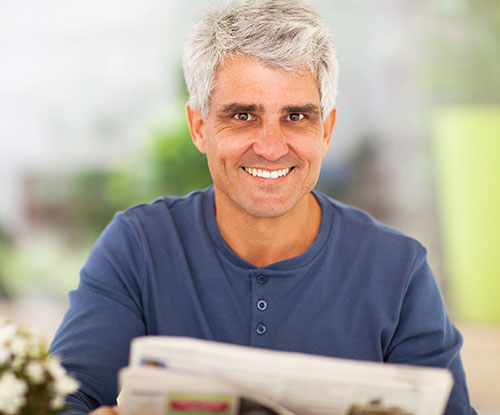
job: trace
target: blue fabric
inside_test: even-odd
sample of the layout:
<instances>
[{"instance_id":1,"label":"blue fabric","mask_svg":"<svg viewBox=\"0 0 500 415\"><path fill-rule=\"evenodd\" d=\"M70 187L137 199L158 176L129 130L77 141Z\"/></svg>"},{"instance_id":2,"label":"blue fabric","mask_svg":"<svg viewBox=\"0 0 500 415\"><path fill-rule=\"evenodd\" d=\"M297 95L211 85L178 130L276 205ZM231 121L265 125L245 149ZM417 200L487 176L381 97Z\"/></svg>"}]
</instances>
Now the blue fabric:
<instances>
[{"instance_id":1,"label":"blue fabric","mask_svg":"<svg viewBox=\"0 0 500 415\"><path fill-rule=\"evenodd\" d=\"M117 392L117 371L128 363L129 344L133 337L150 334L186 336L272 349L296 351L343 358L444 367L452 371L456 381L446 413L452 415L476 413L470 406L459 352L463 340L447 316L438 287L426 260L426 251L418 242L376 221L367 214L315 192L322 209L322 222L316 239L305 254L258 269L233 253L221 237L215 220L213 187L182 197L164 197L150 204L137 206L116 215L97 241L82 271L78 289L69 294L70 306L51 346L52 352L60 354L65 367L82 381L81 391L71 398L75 414L82 414L99 405L115 403Z\"/></svg>"}]
</instances>

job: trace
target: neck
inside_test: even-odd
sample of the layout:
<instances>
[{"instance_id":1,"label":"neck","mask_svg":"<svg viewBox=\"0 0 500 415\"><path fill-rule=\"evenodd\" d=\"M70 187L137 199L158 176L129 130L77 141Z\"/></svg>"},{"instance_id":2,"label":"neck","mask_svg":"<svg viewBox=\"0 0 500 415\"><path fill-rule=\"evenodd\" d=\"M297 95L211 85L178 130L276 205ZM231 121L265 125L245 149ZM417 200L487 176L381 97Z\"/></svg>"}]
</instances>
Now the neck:
<instances>
[{"instance_id":1,"label":"neck","mask_svg":"<svg viewBox=\"0 0 500 415\"><path fill-rule=\"evenodd\" d=\"M248 215L242 217L222 210L216 205L216 218L219 229L223 238L229 247L239 256L248 262L258 267L262 267L297 256L305 252L314 241L319 231L321 220L321 207L313 194L309 192L292 210L283 216L275 218L259 218Z\"/></svg>"}]
</instances>

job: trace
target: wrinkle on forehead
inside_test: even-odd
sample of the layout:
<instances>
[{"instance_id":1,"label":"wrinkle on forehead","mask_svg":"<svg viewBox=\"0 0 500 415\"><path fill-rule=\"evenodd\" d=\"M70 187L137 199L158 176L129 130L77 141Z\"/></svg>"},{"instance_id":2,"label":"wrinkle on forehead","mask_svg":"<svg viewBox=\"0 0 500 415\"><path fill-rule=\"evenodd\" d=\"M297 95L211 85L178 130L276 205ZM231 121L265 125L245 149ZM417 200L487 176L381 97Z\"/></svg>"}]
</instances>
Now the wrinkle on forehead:
<instances>
[{"instance_id":1,"label":"wrinkle on forehead","mask_svg":"<svg viewBox=\"0 0 500 415\"><path fill-rule=\"evenodd\" d=\"M209 104L212 110L221 115L240 112L261 113L270 109L269 105L274 106L273 113L306 113L312 116L321 115L321 98L316 78L306 66L293 72L267 64L256 58L246 55L237 55L225 60L224 64L218 67L214 87L211 93ZM215 95L219 94L223 89L225 98L221 101L217 98L217 108L213 108ZM318 102L310 93L303 89L309 90L314 83ZM312 84L308 81L304 83L306 79L313 80Z\"/></svg>"}]
</instances>

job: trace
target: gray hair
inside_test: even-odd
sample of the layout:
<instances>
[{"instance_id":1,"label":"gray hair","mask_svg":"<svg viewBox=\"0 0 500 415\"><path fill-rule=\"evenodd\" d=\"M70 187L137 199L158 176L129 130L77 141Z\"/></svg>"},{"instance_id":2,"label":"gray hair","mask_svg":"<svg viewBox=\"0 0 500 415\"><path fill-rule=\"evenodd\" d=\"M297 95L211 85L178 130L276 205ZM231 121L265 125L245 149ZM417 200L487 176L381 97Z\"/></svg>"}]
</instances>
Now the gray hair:
<instances>
[{"instance_id":1,"label":"gray hair","mask_svg":"<svg viewBox=\"0 0 500 415\"><path fill-rule=\"evenodd\" d=\"M183 62L184 74L189 94L189 104L192 108L201 112L203 119L208 116L210 97L215 85L216 71L226 58L236 55L247 55L258 59L267 65L289 71L300 72L301 68L307 67L316 78L321 98L321 110L324 118L334 108L337 89L338 67L332 35L324 21L308 4L301 0L230 0L202 13L192 28L185 45Z\"/></svg>"}]
</instances>

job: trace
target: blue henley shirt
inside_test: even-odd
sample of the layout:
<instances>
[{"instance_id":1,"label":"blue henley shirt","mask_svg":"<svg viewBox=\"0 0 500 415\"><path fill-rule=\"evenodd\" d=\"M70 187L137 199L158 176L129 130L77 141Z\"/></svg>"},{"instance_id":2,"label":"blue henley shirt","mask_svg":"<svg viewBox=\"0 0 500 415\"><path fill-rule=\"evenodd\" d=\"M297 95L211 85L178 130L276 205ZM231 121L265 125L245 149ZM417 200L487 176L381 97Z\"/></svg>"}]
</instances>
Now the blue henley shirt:
<instances>
[{"instance_id":1,"label":"blue henley shirt","mask_svg":"<svg viewBox=\"0 0 500 415\"><path fill-rule=\"evenodd\" d=\"M426 251L417 241L375 220L364 212L314 192L322 210L321 226L315 241L302 255L258 269L232 252L220 235L215 218L213 187L181 197L163 197L150 204L139 205L117 214L96 242L82 271L78 288L69 294L70 306L51 346L51 351L60 355L64 366L81 381L81 390L69 399L74 414L85 414L99 405L114 405L117 394L117 371L128 363L130 341L136 336L149 335L187 336L263 348L294 351L344 358L450 368L456 382L445 414L450 415L475 414L470 405L460 354L462 338L448 318L437 284L426 260Z\"/></svg>"}]
</instances>

